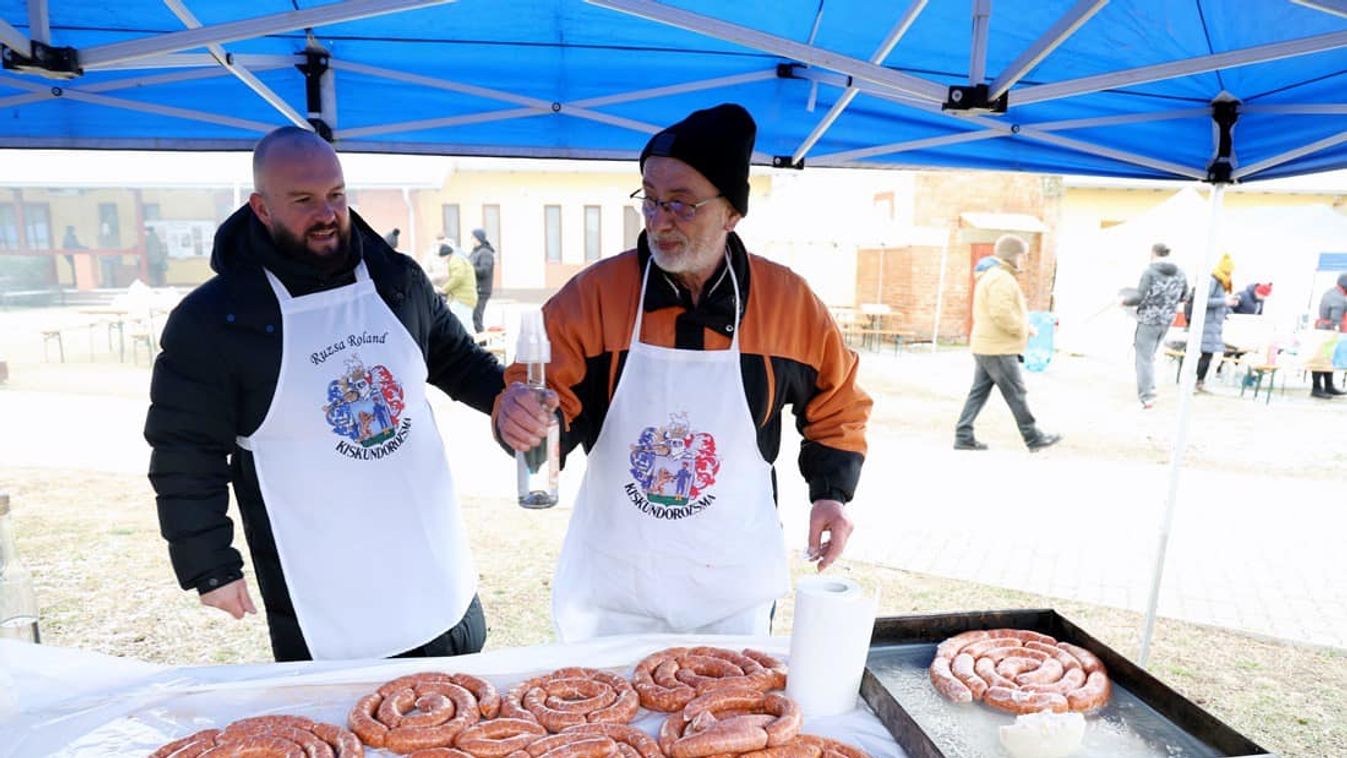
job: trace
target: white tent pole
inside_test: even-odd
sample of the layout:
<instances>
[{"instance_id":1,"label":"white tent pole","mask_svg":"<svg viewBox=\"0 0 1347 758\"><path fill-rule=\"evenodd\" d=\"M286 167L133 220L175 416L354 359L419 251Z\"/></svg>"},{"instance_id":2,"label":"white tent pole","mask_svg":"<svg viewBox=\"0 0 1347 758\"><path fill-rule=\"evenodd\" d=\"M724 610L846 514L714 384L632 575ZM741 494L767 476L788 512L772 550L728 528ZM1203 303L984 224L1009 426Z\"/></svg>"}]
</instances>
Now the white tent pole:
<instances>
[{"instance_id":1,"label":"white tent pole","mask_svg":"<svg viewBox=\"0 0 1347 758\"><path fill-rule=\"evenodd\" d=\"M976 85L984 83L986 71L987 42L989 31L992 0L973 0L972 7L972 25L970 45L970 56L968 80L970 85Z\"/></svg>"},{"instance_id":2,"label":"white tent pole","mask_svg":"<svg viewBox=\"0 0 1347 758\"><path fill-rule=\"evenodd\" d=\"M31 40L3 19L0 19L0 43L9 48L18 52L26 57L31 54Z\"/></svg>"},{"instance_id":3,"label":"white tent pole","mask_svg":"<svg viewBox=\"0 0 1347 758\"><path fill-rule=\"evenodd\" d=\"M453 0L347 0L327 5L190 29L88 48L79 51L80 65L97 65L195 48L212 43L223 43L333 24L391 13L443 4Z\"/></svg>"},{"instance_id":4,"label":"white tent pole","mask_svg":"<svg viewBox=\"0 0 1347 758\"><path fill-rule=\"evenodd\" d=\"M1022 105L1132 85L1186 76L1215 70L1271 61L1335 49L1347 46L1347 32L1336 32L1328 34L1253 47L1148 66L1023 88L1016 91L1014 105Z\"/></svg>"},{"instance_id":5,"label":"white tent pole","mask_svg":"<svg viewBox=\"0 0 1347 758\"><path fill-rule=\"evenodd\" d=\"M81 64L86 71L123 70L159 70L171 68L213 67L221 65L215 55L208 53L175 53L97 65ZM304 62L303 56L288 55L240 54L230 54L233 64L255 71L271 69L299 64Z\"/></svg>"},{"instance_id":6,"label":"white tent pole","mask_svg":"<svg viewBox=\"0 0 1347 758\"><path fill-rule=\"evenodd\" d=\"M1218 232L1221 218L1225 184L1218 183L1213 185L1211 190L1207 247L1203 266L1194 273L1192 317L1183 361L1180 372L1179 405L1175 436L1171 456L1168 488L1163 516L1158 537L1150 591L1148 598L1137 664L1145 667L1149 656L1169 538L1173 522L1189 429L1197 360L1201 351L1202 333L1206 318L1206 303L1209 289L1208 272L1214 270L1220 249Z\"/></svg>"},{"instance_id":7,"label":"white tent pole","mask_svg":"<svg viewBox=\"0 0 1347 758\"><path fill-rule=\"evenodd\" d=\"M1295 3L1316 10L1347 18L1347 0L1290 0Z\"/></svg>"},{"instance_id":8,"label":"white tent pole","mask_svg":"<svg viewBox=\"0 0 1347 758\"><path fill-rule=\"evenodd\" d=\"M990 85L988 99L994 101L1007 91L1102 8L1110 0L1080 0L1060 18L1056 23L1008 66Z\"/></svg>"},{"instance_id":9,"label":"white tent pole","mask_svg":"<svg viewBox=\"0 0 1347 758\"><path fill-rule=\"evenodd\" d=\"M1264 113L1306 115L1347 115L1347 104L1334 103L1330 104L1255 104L1242 104L1239 109L1241 114Z\"/></svg>"},{"instance_id":10,"label":"white tent pole","mask_svg":"<svg viewBox=\"0 0 1347 758\"><path fill-rule=\"evenodd\" d=\"M1317 141L1308 145L1293 149L1250 165L1239 168L1234 172L1233 177L1238 180L1288 161L1332 147L1347 141L1347 130Z\"/></svg>"},{"instance_id":11,"label":"white tent pole","mask_svg":"<svg viewBox=\"0 0 1347 758\"><path fill-rule=\"evenodd\" d=\"M798 164L840 116L859 92L854 86L849 86L833 105L825 116L794 152L791 159L792 164ZM915 0L894 25L868 61L880 65L898 43L930 0ZM815 89L819 82L815 81L814 85Z\"/></svg>"},{"instance_id":12,"label":"white tent pole","mask_svg":"<svg viewBox=\"0 0 1347 758\"><path fill-rule=\"evenodd\" d=\"M946 274L949 246L949 230L946 230L945 238L943 242L941 252L936 301L931 344L931 352L936 352L938 345L939 330L942 313L943 299L943 292L946 280Z\"/></svg>"},{"instance_id":13,"label":"white tent pole","mask_svg":"<svg viewBox=\"0 0 1347 758\"><path fill-rule=\"evenodd\" d=\"M974 130L944 136L927 138L892 144L875 146L817 156L817 158L832 161L847 161L876 156L962 143L1006 137L1010 136L1009 132L999 132L991 130Z\"/></svg>"},{"instance_id":14,"label":"white tent pole","mask_svg":"<svg viewBox=\"0 0 1347 758\"><path fill-rule=\"evenodd\" d=\"M32 40L38 42L49 45L51 41L49 12L47 0L27 0L29 21L29 30Z\"/></svg>"},{"instance_id":15,"label":"white tent pole","mask_svg":"<svg viewBox=\"0 0 1347 758\"><path fill-rule=\"evenodd\" d=\"M905 74L851 57L824 50L709 17L673 8L651 0L585 0L591 4L615 10L661 23L813 65L845 73L857 79L868 81L936 103L944 102L948 92L947 87L936 82Z\"/></svg>"},{"instance_id":16,"label":"white tent pole","mask_svg":"<svg viewBox=\"0 0 1347 758\"><path fill-rule=\"evenodd\" d=\"M761 71L697 81L612 95L600 96L571 102L567 104L571 107L580 107L589 108L688 93L710 89L735 86L778 78L775 69L767 69Z\"/></svg>"},{"instance_id":17,"label":"white tent pole","mask_svg":"<svg viewBox=\"0 0 1347 758\"><path fill-rule=\"evenodd\" d=\"M286 118L296 125L309 130L313 128L307 120L277 94L263 83L251 72L234 62L231 55L219 44L213 43L206 46L217 62ZM200 28L202 24L181 0L163 0L170 10L190 29Z\"/></svg>"},{"instance_id":18,"label":"white tent pole","mask_svg":"<svg viewBox=\"0 0 1347 758\"><path fill-rule=\"evenodd\" d=\"M116 108L218 124L246 130L264 133L273 128L269 124L199 111L92 94L78 89L60 88L60 95L52 94L51 97L61 97ZM0 76L0 83L5 85L35 93L49 93L53 88L49 86Z\"/></svg>"},{"instance_id":19,"label":"white tent pole","mask_svg":"<svg viewBox=\"0 0 1347 758\"><path fill-rule=\"evenodd\" d=\"M199 80L223 76L225 72L218 69L195 69L141 77L129 77L108 81L80 85L77 90L83 93L99 93L131 88L143 88L160 84ZM18 95L0 99L0 108L15 107L34 102L44 102L56 96L49 87L36 87L31 90L37 94ZM62 94L68 91L67 87L62 89Z\"/></svg>"}]
</instances>

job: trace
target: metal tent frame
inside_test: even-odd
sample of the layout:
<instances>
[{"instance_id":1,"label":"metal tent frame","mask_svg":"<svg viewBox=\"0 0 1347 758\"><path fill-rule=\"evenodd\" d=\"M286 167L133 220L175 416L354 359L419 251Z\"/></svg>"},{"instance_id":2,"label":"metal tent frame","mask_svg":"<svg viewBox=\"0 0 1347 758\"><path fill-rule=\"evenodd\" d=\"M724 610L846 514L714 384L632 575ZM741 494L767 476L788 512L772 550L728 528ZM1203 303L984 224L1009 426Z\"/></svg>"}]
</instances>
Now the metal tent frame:
<instances>
[{"instance_id":1,"label":"metal tent frame","mask_svg":"<svg viewBox=\"0 0 1347 758\"><path fill-rule=\"evenodd\" d=\"M759 116L758 163L783 167L965 167L1200 181L1213 185L1206 267L1191 274L1200 287L1214 264L1223 193L1228 184L1347 166L1347 65L1327 54L1347 47L1347 0L998 0L911 0L904 6L872 0L818 0L817 4L754 0L729 5L707 0L259 0L261 15L242 17L244 4L205 0L128 0L103 7L41 0L0 0L0 147L246 149L265 132L286 122L314 129L346 151L631 160L651 133L695 107L736 99ZM1141 644L1143 664L1149 650L1188 429L1196 360L1185 360L1166 505ZM1195 307L1187 354L1195 357L1206 309ZM395 99L399 108L372 108L380 99Z\"/></svg>"}]
</instances>

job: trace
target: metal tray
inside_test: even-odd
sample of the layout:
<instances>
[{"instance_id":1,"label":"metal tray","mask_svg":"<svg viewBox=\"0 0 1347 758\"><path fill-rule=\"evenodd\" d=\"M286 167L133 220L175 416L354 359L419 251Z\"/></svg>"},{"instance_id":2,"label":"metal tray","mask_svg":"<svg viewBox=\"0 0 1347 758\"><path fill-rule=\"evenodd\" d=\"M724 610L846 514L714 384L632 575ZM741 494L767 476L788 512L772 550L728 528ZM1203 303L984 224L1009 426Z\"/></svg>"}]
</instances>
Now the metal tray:
<instances>
[{"instance_id":1,"label":"metal tray","mask_svg":"<svg viewBox=\"0 0 1347 758\"><path fill-rule=\"evenodd\" d=\"M977 629L1014 628L1034 630L1080 646L1097 655L1107 667L1114 686L1109 705L1087 717L1087 734L1081 749L1071 758L1154 756L1161 758L1220 758L1265 756L1269 753L1050 609L1027 609L877 618L860 693L910 758L999 758L1010 755L998 743L997 726L1014 723L1014 717L979 704L955 705L942 698L929 683L928 670L938 643L960 632Z\"/></svg>"}]
</instances>

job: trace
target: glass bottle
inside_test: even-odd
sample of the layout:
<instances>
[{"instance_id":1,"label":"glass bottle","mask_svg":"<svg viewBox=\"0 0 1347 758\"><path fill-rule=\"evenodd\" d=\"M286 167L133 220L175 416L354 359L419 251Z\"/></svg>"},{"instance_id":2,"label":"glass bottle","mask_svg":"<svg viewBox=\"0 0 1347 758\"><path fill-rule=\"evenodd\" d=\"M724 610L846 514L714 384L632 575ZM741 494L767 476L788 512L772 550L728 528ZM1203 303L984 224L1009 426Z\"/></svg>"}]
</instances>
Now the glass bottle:
<instances>
[{"instance_id":1,"label":"glass bottle","mask_svg":"<svg viewBox=\"0 0 1347 758\"><path fill-rule=\"evenodd\" d=\"M550 508L558 503L559 439L559 425L554 416L546 438L533 448L525 452L516 451L517 483L518 501L521 507L532 509ZM521 327L514 360L525 365L527 370L526 382L541 397L546 391L545 367L550 360L550 346L541 311L526 311L521 318Z\"/></svg>"},{"instance_id":2,"label":"glass bottle","mask_svg":"<svg viewBox=\"0 0 1347 758\"><path fill-rule=\"evenodd\" d=\"M10 516L9 494L0 493L0 639L11 639L37 643L40 639L38 620L39 614L30 574L18 559Z\"/></svg>"}]
</instances>

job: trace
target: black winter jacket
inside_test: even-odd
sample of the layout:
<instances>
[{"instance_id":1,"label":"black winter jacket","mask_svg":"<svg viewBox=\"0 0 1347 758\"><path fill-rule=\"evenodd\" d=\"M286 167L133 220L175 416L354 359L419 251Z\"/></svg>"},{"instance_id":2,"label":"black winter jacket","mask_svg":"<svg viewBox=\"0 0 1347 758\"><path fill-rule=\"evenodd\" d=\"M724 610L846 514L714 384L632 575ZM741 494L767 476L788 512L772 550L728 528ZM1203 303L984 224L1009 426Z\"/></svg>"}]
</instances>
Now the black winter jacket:
<instances>
[{"instance_id":1,"label":"black winter jacket","mask_svg":"<svg viewBox=\"0 0 1347 758\"><path fill-rule=\"evenodd\" d=\"M250 435L260 426L271 402L279 372L282 344L280 310L262 267L272 270L294 297L353 283L356 264L363 259L380 296L420 347L428 367L428 381L455 399L488 414L503 385L501 365L465 332L413 259L392 250L361 218L351 212L351 257L338 272L325 276L309 265L282 256L272 243L268 232L246 204L229 218L216 233L211 265L217 275L187 295L167 320L153 373L145 436L152 448L149 476L156 492L161 532L169 544L172 565L182 588L207 592L241 577L242 558L234 546L226 482L233 484L260 589L269 613L293 614L250 452L237 447L236 437Z\"/></svg>"}]
</instances>

